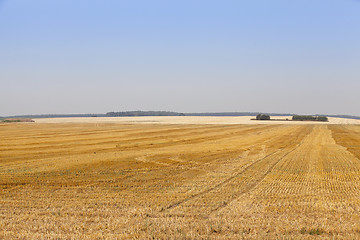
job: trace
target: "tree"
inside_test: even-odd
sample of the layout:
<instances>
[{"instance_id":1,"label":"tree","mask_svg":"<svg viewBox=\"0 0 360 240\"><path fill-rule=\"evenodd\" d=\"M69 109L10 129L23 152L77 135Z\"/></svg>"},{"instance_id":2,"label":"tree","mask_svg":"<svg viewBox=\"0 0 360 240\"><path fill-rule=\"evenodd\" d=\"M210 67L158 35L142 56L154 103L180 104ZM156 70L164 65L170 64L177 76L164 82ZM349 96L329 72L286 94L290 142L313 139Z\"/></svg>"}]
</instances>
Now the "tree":
<instances>
[{"instance_id":1,"label":"tree","mask_svg":"<svg viewBox=\"0 0 360 240\"><path fill-rule=\"evenodd\" d=\"M256 120L270 120L270 116L265 114L259 114L256 116Z\"/></svg>"}]
</instances>

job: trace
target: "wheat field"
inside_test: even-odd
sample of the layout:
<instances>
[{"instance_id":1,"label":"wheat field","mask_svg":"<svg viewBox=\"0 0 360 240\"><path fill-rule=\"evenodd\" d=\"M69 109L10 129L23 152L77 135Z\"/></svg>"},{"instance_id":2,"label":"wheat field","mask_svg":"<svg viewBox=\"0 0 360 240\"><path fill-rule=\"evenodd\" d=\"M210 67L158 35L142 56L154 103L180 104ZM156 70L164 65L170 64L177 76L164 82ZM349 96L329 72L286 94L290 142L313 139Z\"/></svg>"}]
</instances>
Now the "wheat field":
<instances>
[{"instance_id":1,"label":"wheat field","mask_svg":"<svg viewBox=\"0 0 360 240\"><path fill-rule=\"evenodd\" d=\"M295 124L287 125L220 125L208 125L84 123L13 123L15 124L0 124L0 239L314 239L355 239L360 237L360 125Z\"/></svg>"}]
</instances>

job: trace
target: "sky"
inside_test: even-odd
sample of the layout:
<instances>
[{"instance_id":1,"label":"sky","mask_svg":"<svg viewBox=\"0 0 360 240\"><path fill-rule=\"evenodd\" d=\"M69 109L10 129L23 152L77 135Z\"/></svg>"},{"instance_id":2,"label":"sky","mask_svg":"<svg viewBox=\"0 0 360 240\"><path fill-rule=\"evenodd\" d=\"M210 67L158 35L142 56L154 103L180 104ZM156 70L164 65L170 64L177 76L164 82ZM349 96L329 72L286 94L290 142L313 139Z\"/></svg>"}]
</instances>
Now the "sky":
<instances>
[{"instance_id":1,"label":"sky","mask_svg":"<svg viewBox=\"0 0 360 240\"><path fill-rule=\"evenodd\" d=\"M0 0L0 116L28 114L103 113L114 111L145 110L161 110L183 112L262 112L312 114L346 114L360 116L360 0L172 0L13 0Z\"/></svg>"}]
</instances>

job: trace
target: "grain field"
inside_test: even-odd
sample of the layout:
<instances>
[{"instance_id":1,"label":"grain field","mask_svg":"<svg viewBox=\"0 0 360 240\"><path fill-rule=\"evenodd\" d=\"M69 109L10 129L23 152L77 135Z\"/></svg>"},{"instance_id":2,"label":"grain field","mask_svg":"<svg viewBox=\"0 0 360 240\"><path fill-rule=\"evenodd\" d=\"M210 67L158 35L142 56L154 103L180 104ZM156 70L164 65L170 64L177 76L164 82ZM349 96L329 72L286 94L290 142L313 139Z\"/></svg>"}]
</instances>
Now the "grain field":
<instances>
[{"instance_id":1,"label":"grain field","mask_svg":"<svg viewBox=\"0 0 360 240\"><path fill-rule=\"evenodd\" d=\"M251 125L207 125L88 123L15 123L0 125L0 239L284 239L355 239L360 237L360 125L293 124Z\"/></svg>"}]
</instances>

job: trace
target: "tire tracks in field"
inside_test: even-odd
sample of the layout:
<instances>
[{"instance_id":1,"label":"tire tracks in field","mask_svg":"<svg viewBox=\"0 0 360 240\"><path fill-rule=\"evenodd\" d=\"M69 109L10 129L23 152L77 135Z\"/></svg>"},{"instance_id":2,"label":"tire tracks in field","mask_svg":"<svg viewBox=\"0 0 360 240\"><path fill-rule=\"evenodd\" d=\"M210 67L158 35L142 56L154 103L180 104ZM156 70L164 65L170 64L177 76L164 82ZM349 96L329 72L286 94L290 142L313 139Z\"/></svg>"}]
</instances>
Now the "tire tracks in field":
<instances>
[{"instance_id":1,"label":"tire tracks in field","mask_svg":"<svg viewBox=\"0 0 360 240\"><path fill-rule=\"evenodd\" d=\"M190 201L200 197L217 190L229 184L236 179L240 177L246 172L251 170L254 166L275 155L283 152L285 150L281 149L270 153L263 157L249 164L243 169L239 172L218 184L203 191L192 195L184 199L171 204L160 212L164 212L175 208ZM231 197L231 199L225 202L225 201L220 205L209 211L208 214L215 212L227 206L233 201L238 198L242 195L248 192L259 184L275 167L280 161L293 152L299 148L303 143L303 141L296 146L291 150L287 152L274 163L271 166L261 177L255 180L255 182L247 186L241 191L237 192L235 196ZM291 146L287 146L286 149Z\"/></svg>"},{"instance_id":2,"label":"tire tracks in field","mask_svg":"<svg viewBox=\"0 0 360 240\"><path fill-rule=\"evenodd\" d=\"M182 168L180 172L173 173L172 176L180 175L193 170L199 169L202 163L200 163L195 161L187 160L183 160L185 161L180 161L189 164L187 165L182 166ZM166 170L169 171L173 169L180 167L176 164L167 164L165 165L160 163L163 166L159 168L155 168L147 169L146 175L147 174L152 174L156 171L162 171ZM250 135L255 134L251 131L247 131L250 129L245 129L244 130L240 132L236 132L236 134L241 134L239 133ZM149 162L159 164L157 161L146 160L144 161L140 159L144 156L139 156L134 159L139 160L142 162ZM209 162L214 162L217 158L218 160L219 153L214 153L210 156L215 156L217 157L213 159ZM267 126L267 128L256 129L257 130L267 130L272 129L271 126ZM161 178L157 178L158 182L160 180L168 179L168 176L165 176ZM259 145L257 144L253 144L249 146L246 147L249 148ZM232 138L235 136L229 136L226 133L225 135L221 135L224 136L228 136L227 139L228 138ZM146 157L145 159L149 157L155 157L151 155L151 156ZM224 139L225 137L221 138L218 139ZM182 142L182 145L184 145L184 142ZM253 128L249 130L254 130ZM258 134L258 132L254 132L257 134ZM265 141L268 142L269 140Z\"/></svg>"},{"instance_id":3,"label":"tire tracks in field","mask_svg":"<svg viewBox=\"0 0 360 240\"><path fill-rule=\"evenodd\" d=\"M276 153L276 151L275 151L256 161L249 164L241 171L237 173L237 174L214 186L196 194L194 194L182 200L172 204L168 206L165 210L169 210L176 207L193 199L200 196L210 192L221 187L222 186L230 182L241 175L246 171L259 162Z\"/></svg>"},{"instance_id":4,"label":"tire tracks in field","mask_svg":"<svg viewBox=\"0 0 360 240\"><path fill-rule=\"evenodd\" d=\"M278 163L290 154L294 152L303 145L303 141L300 143L294 148L290 151L286 153L277 161L264 173L262 177L252 184L249 185L248 188L244 189L244 190L237 193L238 196L232 197L230 201L224 203L211 211L210 214L212 214L228 206L230 203L239 198L243 195L251 191L251 189L252 189L259 185L266 177L276 166ZM276 152L273 153L269 155L274 155ZM278 151L277 152L281 152L281 151L282 150Z\"/></svg>"},{"instance_id":5,"label":"tire tracks in field","mask_svg":"<svg viewBox=\"0 0 360 240\"><path fill-rule=\"evenodd\" d=\"M161 172L168 171L172 177L179 176L191 171L199 170L210 173L213 171L211 170L207 170L201 167L203 163L189 160L183 161L189 164L180 166L176 164L171 164L167 165L159 164L163 167L147 169L148 171L144 174L148 174L157 175L154 173L158 171ZM211 165L218 164L222 164L226 159L225 164L230 159L221 155L225 153L214 153L210 155L212 159L208 163ZM240 151L241 154L236 157L231 157L230 160L234 161L245 158L243 156L244 152L249 152L249 150L245 151ZM168 179L170 175L166 174L162 177L157 177L156 180L157 183L154 185L158 185L160 180L161 181ZM246 133L246 136L251 135L260 135L265 132L259 132L245 131L242 133ZM262 140L261 146L266 143L270 143L274 140L269 137ZM250 145L246 145L246 149L251 149L255 146L260 146L259 141L255 143ZM246 164L242 164L240 168L244 170L244 167L247 168L249 164L256 163L253 161L249 162ZM264 128L266 133L270 130L274 130L271 125L260 129L264 130ZM148 162L157 163L156 161L152 161L145 161ZM235 136L229 136L229 138L233 138ZM222 160L219 163L218 160L220 159ZM138 177L138 175L134 175L134 177ZM209 156L205 157L209 159ZM258 131L259 129L254 128ZM285 146L281 148L288 147ZM281 139L282 137L277 138ZM276 152L270 153L272 154ZM231 152L234 153L236 152Z\"/></svg>"}]
</instances>

